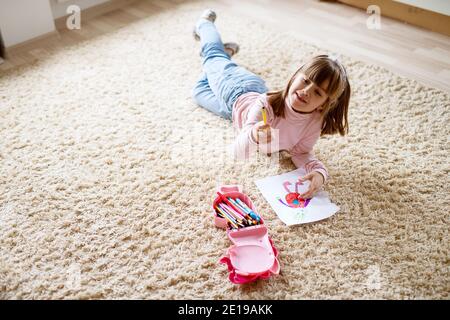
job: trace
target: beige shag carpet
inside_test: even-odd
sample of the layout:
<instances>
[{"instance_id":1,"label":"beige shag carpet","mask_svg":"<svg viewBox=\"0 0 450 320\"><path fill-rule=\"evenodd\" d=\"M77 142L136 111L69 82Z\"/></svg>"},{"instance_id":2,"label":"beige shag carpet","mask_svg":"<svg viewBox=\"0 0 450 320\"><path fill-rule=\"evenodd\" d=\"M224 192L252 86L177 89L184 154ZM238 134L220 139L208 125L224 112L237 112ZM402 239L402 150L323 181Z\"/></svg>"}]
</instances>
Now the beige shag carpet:
<instances>
[{"instance_id":1,"label":"beige shag carpet","mask_svg":"<svg viewBox=\"0 0 450 320\"><path fill-rule=\"evenodd\" d=\"M285 299L327 298L360 299L413 299L426 298L449 299L449 95L393 74L382 68L343 57L351 78L353 93L350 110L350 135L321 138L315 149L318 157L328 166L331 178L325 189L342 211L326 221L289 228L277 218L254 184L255 179L295 169L287 155L283 153L280 166L268 166L264 157L257 157L245 163L236 163L222 156L224 149L221 141L230 142L234 134L230 123L196 106L189 93L200 72L199 48L191 35L192 25L204 7L203 3L189 3L158 13L116 31L51 54L41 62L1 75L0 87L0 299L114 299L118 298L171 299ZM211 217L211 203L217 184L240 183L266 219L270 234L280 252L282 274L265 281L239 286L228 282L226 267L217 262L231 244L224 231L214 227ZM282 88L292 73L305 58L325 51L298 40L293 32L277 33L269 27L222 10L218 14L217 24L225 41L238 41L242 48L235 60L265 78L271 88Z\"/></svg>"}]
</instances>

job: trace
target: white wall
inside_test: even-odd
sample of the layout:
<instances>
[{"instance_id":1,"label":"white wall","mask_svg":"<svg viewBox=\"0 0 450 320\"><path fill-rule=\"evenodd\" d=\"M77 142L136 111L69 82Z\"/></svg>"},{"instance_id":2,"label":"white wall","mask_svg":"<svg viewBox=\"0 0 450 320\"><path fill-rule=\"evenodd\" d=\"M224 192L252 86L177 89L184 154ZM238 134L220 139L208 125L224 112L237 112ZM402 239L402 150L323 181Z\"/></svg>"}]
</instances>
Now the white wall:
<instances>
[{"instance_id":1,"label":"white wall","mask_svg":"<svg viewBox=\"0 0 450 320\"><path fill-rule=\"evenodd\" d=\"M413 6L430 11L431 11L449 16L450 16L450 4L449 0L429 0L425 1L421 0L394 0L394 1Z\"/></svg>"},{"instance_id":2,"label":"white wall","mask_svg":"<svg viewBox=\"0 0 450 320\"><path fill-rule=\"evenodd\" d=\"M0 30L5 47L9 47L50 32L55 31L54 19L50 5L49 0L0 0Z\"/></svg>"},{"instance_id":3,"label":"white wall","mask_svg":"<svg viewBox=\"0 0 450 320\"><path fill-rule=\"evenodd\" d=\"M110 0L50 0L50 2L53 14L54 19L56 19L64 16L68 14L67 13L66 11L68 6L72 5L76 5L80 7L81 10L109 1Z\"/></svg>"}]
</instances>

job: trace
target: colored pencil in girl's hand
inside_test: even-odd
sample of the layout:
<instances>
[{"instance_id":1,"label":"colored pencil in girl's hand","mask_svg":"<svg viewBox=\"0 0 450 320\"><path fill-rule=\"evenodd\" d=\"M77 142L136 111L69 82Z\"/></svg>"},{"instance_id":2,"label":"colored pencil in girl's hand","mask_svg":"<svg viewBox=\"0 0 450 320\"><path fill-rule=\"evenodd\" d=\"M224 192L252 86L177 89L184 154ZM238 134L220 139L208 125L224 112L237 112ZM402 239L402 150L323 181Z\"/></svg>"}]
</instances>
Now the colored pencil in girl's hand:
<instances>
[{"instance_id":1,"label":"colored pencil in girl's hand","mask_svg":"<svg viewBox=\"0 0 450 320\"><path fill-rule=\"evenodd\" d=\"M267 118L266 109L263 105L262 109L262 113L263 121L266 126L267 123Z\"/></svg>"}]
</instances>

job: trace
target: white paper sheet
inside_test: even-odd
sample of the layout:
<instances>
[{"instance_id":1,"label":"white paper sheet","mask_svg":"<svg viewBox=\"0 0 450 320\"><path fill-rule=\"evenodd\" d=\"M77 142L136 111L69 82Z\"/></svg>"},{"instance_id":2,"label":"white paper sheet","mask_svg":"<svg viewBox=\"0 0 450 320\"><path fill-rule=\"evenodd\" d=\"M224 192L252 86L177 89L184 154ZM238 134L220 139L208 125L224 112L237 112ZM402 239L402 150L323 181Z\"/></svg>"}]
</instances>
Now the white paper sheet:
<instances>
[{"instance_id":1,"label":"white paper sheet","mask_svg":"<svg viewBox=\"0 0 450 320\"><path fill-rule=\"evenodd\" d=\"M290 225L309 223L325 219L335 214L340 208L330 201L326 192L322 191L317 193L312 199L302 202L297 199L297 196L307 190L309 185L310 181L306 181L301 184L297 184L298 178L305 175L305 171L301 168L284 174L268 177L255 181L255 183L278 216L285 224ZM289 192L292 195L288 196Z\"/></svg>"}]
</instances>

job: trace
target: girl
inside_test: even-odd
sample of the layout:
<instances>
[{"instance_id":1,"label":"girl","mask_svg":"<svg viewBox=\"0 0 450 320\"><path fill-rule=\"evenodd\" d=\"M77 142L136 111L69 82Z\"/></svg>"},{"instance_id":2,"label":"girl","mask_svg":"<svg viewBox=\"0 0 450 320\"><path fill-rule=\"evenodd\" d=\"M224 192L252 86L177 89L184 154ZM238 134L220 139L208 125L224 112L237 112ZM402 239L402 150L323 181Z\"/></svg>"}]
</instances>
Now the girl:
<instances>
[{"instance_id":1,"label":"girl","mask_svg":"<svg viewBox=\"0 0 450 320\"><path fill-rule=\"evenodd\" d=\"M345 68L338 60L326 55L316 56L299 68L292 77L284 90L269 92L262 79L232 61L230 57L240 49L236 43L223 44L214 24L217 15L211 10L206 10L196 24L194 31L195 39L200 39L203 73L193 90L193 96L198 105L222 117L232 120L234 125L240 132L234 143L235 156L248 156L250 149L265 141L270 142L276 133L278 140L278 150L289 150L296 168L303 167L308 174L298 180L310 180L310 187L301 197L310 199L323 185L328 177L327 169L312 153L313 146L321 135L338 133L344 135L349 132L347 116L351 90ZM264 106L267 117L267 125L263 121L262 110Z\"/></svg>"}]
</instances>

